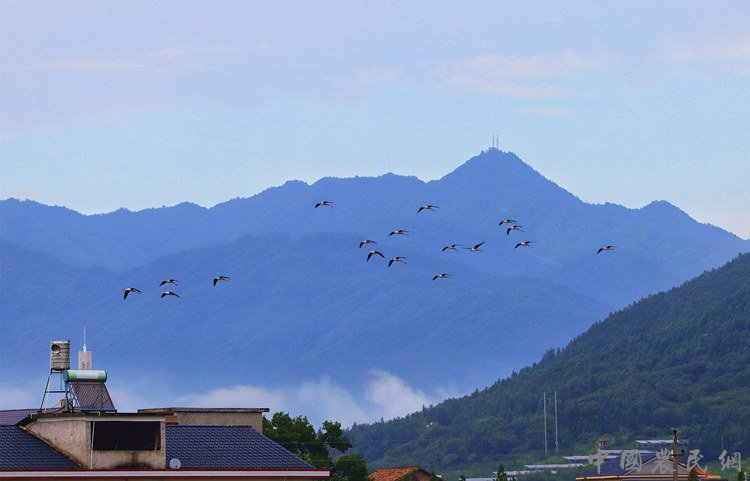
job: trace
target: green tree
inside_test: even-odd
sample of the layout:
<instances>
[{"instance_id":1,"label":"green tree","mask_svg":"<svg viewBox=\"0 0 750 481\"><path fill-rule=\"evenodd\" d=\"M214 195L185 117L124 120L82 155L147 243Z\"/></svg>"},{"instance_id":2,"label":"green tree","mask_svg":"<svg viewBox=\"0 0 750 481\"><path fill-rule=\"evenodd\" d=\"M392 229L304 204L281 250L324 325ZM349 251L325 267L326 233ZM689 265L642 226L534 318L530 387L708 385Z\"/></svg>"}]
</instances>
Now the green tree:
<instances>
[{"instance_id":1,"label":"green tree","mask_svg":"<svg viewBox=\"0 0 750 481\"><path fill-rule=\"evenodd\" d=\"M745 481L747 480L746 475L744 471L738 471L737 477L737 481Z\"/></svg>"},{"instance_id":2,"label":"green tree","mask_svg":"<svg viewBox=\"0 0 750 481\"><path fill-rule=\"evenodd\" d=\"M691 469L688 475L688 481L700 481L700 479L698 475L695 467Z\"/></svg>"},{"instance_id":3,"label":"green tree","mask_svg":"<svg viewBox=\"0 0 750 481\"><path fill-rule=\"evenodd\" d=\"M507 473L503 464L500 464L497 470L496 479L496 481L508 481Z\"/></svg>"},{"instance_id":4,"label":"green tree","mask_svg":"<svg viewBox=\"0 0 750 481\"><path fill-rule=\"evenodd\" d=\"M331 470L331 481L369 481L367 464L363 456L359 454L353 454L351 455L345 455L340 457L333 466Z\"/></svg>"},{"instance_id":5,"label":"green tree","mask_svg":"<svg viewBox=\"0 0 750 481\"><path fill-rule=\"evenodd\" d=\"M466 475L463 473L461 473L459 477L459 481L466 481Z\"/></svg>"},{"instance_id":6,"label":"green tree","mask_svg":"<svg viewBox=\"0 0 750 481\"><path fill-rule=\"evenodd\" d=\"M291 452L316 467L330 469L332 465L330 457L330 448L343 452L350 448L351 444L344 435L339 422L325 421L317 432L305 416L298 416L293 418L286 412L276 412L270 420L263 418L263 434L283 446Z\"/></svg>"}]
</instances>

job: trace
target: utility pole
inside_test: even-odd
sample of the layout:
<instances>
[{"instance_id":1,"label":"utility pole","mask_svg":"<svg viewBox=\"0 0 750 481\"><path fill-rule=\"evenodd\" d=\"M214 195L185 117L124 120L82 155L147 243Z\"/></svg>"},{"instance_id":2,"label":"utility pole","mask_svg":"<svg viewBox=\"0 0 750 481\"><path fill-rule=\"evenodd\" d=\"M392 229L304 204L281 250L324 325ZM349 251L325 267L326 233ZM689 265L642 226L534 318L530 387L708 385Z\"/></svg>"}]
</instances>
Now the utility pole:
<instances>
[{"instance_id":1,"label":"utility pole","mask_svg":"<svg viewBox=\"0 0 750 481\"><path fill-rule=\"evenodd\" d=\"M544 416L544 441L545 457L549 456L548 455L547 431L547 419L546 398L546 391L543 392Z\"/></svg>"},{"instance_id":2,"label":"utility pole","mask_svg":"<svg viewBox=\"0 0 750 481\"><path fill-rule=\"evenodd\" d=\"M558 439L558 423L557 404L557 400L556 389L554 392L554 401L555 423L555 452L557 455L559 446Z\"/></svg>"},{"instance_id":3,"label":"utility pole","mask_svg":"<svg viewBox=\"0 0 750 481\"><path fill-rule=\"evenodd\" d=\"M678 444L677 435L677 430L673 428L672 452L672 459L673 477L673 481L678 481L678 463L677 458L679 454L677 451Z\"/></svg>"}]
</instances>

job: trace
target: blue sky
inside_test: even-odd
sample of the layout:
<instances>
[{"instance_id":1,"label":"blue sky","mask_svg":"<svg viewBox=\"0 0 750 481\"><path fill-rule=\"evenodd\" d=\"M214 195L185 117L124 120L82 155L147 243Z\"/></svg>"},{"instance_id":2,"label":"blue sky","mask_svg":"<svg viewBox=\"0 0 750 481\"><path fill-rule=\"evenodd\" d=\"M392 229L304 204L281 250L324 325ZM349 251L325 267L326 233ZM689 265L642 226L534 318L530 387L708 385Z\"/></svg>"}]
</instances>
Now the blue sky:
<instances>
[{"instance_id":1,"label":"blue sky","mask_svg":"<svg viewBox=\"0 0 750 481\"><path fill-rule=\"evenodd\" d=\"M670 201L701 221L712 223L750 238L750 136L747 121L750 104L750 4L744 1L686 2L326 2L85 2L4 0L0 5L2 175L0 198L21 197L95 214L125 207L134 210L189 201L209 206L236 196L248 196L293 178L312 182L324 176L379 175L391 171L428 180L441 177L487 146L498 133L502 150L511 150L544 175L590 203L613 202L636 208L658 198Z\"/></svg>"}]
</instances>

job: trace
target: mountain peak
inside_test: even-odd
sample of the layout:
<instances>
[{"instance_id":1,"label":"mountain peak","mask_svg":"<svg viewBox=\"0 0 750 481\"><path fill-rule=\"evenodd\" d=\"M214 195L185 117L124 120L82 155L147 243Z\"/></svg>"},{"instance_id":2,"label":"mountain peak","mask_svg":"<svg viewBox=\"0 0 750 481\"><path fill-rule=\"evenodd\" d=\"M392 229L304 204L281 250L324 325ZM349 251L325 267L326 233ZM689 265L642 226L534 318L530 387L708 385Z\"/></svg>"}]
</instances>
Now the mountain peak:
<instances>
[{"instance_id":1,"label":"mountain peak","mask_svg":"<svg viewBox=\"0 0 750 481\"><path fill-rule=\"evenodd\" d=\"M441 178L440 182L458 189L470 190L480 193L494 192L506 200L516 200L521 201L540 198L547 198L556 202L565 201L580 201L570 193L542 175L522 160L514 153L491 148L473 157L450 173Z\"/></svg>"}]
</instances>

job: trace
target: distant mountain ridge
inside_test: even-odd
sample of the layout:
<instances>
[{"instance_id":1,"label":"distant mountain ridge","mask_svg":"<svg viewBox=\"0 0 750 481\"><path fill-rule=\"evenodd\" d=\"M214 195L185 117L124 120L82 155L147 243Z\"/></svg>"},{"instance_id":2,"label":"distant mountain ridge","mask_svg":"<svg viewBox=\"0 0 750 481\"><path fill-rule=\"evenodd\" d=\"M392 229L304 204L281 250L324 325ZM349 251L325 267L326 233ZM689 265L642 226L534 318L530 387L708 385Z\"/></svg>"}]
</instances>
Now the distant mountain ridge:
<instances>
[{"instance_id":1,"label":"distant mountain ridge","mask_svg":"<svg viewBox=\"0 0 750 481\"><path fill-rule=\"evenodd\" d=\"M718 228L698 223L670 203L659 201L639 209L587 204L542 176L512 153L490 150L474 157L439 180L424 182L416 178L388 174L380 177L324 178L310 185L294 180L249 198L230 200L209 209L186 203L171 207L85 216L64 208L14 200L0 201L0 306L7 348L0 352L0 362L22 375L43 370L44 358L33 367L24 353L32 334L36 343L72 336L86 320L103 348L114 347L125 338L140 340L127 348L128 356L179 378L188 369L177 360L190 351L205 353L206 363L196 368L216 387L244 379L235 369L217 369L227 361L256 366L266 379L296 381L323 374L354 387L368 369L387 369L422 387L453 383L464 389L487 384L536 358L548 348L562 345L608 312L659 290L667 289L749 250L750 243ZM374 239L387 257L406 256L408 264L389 267L379 257L366 262L367 248L357 248L363 238ZM159 300L157 284L166 277L181 279L180 299ZM507 233L497 222L509 216L519 221L525 232ZM473 245L484 241L481 252L441 251L446 244ZM133 285L145 293L123 302L122 289ZM214 288L210 281L218 273L232 277L230 282ZM118 358L109 369L127 371L128 359ZM437 211L416 213L420 205L439 205ZM598 247L613 243L616 250L596 255ZM334 207L313 208L319 200L332 200ZM408 229L409 236L387 236L394 229ZM532 248L513 248L522 240L535 241ZM435 274L449 272L452 278L431 281Z\"/></svg>"}]
</instances>

